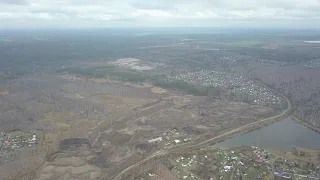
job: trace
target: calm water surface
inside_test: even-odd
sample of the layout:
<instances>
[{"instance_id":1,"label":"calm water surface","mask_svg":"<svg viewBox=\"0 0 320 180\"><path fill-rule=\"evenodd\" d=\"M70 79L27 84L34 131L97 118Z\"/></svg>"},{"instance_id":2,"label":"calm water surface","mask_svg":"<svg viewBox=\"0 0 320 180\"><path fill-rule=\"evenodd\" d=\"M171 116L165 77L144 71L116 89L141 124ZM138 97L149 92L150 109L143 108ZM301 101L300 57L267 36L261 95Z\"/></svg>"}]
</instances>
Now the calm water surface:
<instances>
[{"instance_id":1,"label":"calm water surface","mask_svg":"<svg viewBox=\"0 0 320 180\"><path fill-rule=\"evenodd\" d=\"M291 117L289 117L283 120L253 131L231 138L219 143L215 144L214 147L235 147L243 145L249 146L254 145L271 148L277 149L281 149L285 151L290 151L296 146L313 149L320 149L320 134L292 120Z\"/></svg>"}]
</instances>

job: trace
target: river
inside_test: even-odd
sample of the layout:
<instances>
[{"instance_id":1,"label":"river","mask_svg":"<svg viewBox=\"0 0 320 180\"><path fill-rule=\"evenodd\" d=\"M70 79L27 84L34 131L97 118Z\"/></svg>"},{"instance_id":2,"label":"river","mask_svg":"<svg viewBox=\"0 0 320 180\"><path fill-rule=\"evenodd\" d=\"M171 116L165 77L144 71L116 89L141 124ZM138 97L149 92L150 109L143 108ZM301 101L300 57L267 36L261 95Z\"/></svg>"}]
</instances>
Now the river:
<instances>
[{"instance_id":1,"label":"river","mask_svg":"<svg viewBox=\"0 0 320 180\"><path fill-rule=\"evenodd\" d=\"M282 120L272 124L250 132L234 137L213 145L215 147L235 147L243 145L248 146L254 145L259 146L270 148L279 149L286 151L290 151L296 146L312 149L320 149L320 134L296 122L289 117Z\"/></svg>"}]
</instances>

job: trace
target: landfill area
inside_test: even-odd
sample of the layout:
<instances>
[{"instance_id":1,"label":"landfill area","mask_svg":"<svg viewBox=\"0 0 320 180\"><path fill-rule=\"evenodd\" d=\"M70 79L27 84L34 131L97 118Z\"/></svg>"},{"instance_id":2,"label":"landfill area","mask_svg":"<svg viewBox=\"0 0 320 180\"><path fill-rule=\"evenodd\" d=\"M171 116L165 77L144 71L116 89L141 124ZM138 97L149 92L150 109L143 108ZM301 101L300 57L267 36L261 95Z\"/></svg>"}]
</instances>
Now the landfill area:
<instances>
[{"instance_id":1,"label":"landfill area","mask_svg":"<svg viewBox=\"0 0 320 180\"><path fill-rule=\"evenodd\" d=\"M289 153L279 154L272 150L267 150L257 147L251 146L253 147L243 147L227 149L219 148L211 150L183 153L171 155L169 159L171 172L173 174L180 179L192 180L195 179L203 180L238 179L248 180L257 179L291 179L295 180L314 179L320 179L320 166L319 157L317 157L317 161L308 160ZM152 175L147 178L149 176L144 176L144 179L149 179L158 175L151 172L147 172Z\"/></svg>"},{"instance_id":2,"label":"landfill area","mask_svg":"<svg viewBox=\"0 0 320 180\"><path fill-rule=\"evenodd\" d=\"M40 132L33 131L25 132L18 131L14 131L12 132L1 132L0 135L0 163L2 162L6 162L14 158L16 152L21 149L25 147L30 147L30 148L35 146L39 143L40 137Z\"/></svg>"}]
</instances>

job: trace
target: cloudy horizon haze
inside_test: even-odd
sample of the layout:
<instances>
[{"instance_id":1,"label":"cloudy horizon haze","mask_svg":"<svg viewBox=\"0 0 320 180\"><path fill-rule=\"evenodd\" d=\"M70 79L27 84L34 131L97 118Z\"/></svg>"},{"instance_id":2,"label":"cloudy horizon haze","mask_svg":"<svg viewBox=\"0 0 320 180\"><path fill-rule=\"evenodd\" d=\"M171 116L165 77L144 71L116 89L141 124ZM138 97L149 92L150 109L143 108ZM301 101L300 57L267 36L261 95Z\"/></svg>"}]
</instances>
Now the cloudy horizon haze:
<instances>
[{"instance_id":1,"label":"cloudy horizon haze","mask_svg":"<svg viewBox=\"0 0 320 180\"><path fill-rule=\"evenodd\" d=\"M216 0L131 0L30 0L0 0L0 28L75 28L98 27L253 27L268 28L272 27L305 28L320 28L320 0Z\"/></svg>"}]
</instances>

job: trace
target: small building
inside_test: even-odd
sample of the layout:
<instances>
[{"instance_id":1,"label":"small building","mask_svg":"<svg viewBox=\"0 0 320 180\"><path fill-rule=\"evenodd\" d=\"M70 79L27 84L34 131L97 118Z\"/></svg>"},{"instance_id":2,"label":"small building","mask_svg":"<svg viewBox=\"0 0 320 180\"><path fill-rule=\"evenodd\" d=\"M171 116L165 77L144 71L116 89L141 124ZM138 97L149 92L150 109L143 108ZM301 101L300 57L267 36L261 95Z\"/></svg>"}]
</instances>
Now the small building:
<instances>
[{"instance_id":1,"label":"small building","mask_svg":"<svg viewBox=\"0 0 320 180\"><path fill-rule=\"evenodd\" d=\"M158 137L158 138L148 140L148 143L151 143L160 142L164 139L162 137Z\"/></svg>"},{"instance_id":2,"label":"small building","mask_svg":"<svg viewBox=\"0 0 320 180\"><path fill-rule=\"evenodd\" d=\"M36 141L36 135L34 133L32 140L32 141Z\"/></svg>"},{"instance_id":3,"label":"small building","mask_svg":"<svg viewBox=\"0 0 320 180\"><path fill-rule=\"evenodd\" d=\"M176 144L180 143L181 141L177 139L175 139L174 142Z\"/></svg>"},{"instance_id":4,"label":"small building","mask_svg":"<svg viewBox=\"0 0 320 180\"><path fill-rule=\"evenodd\" d=\"M280 172L274 172L274 179L276 180L280 180L291 179L292 178L290 174L287 174L282 172L278 173Z\"/></svg>"},{"instance_id":5,"label":"small building","mask_svg":"<svg viewBox=\"0 0 320 180\"><path fill-rule=\"evenodd\" d=\"M232 166L225 165L224 168L225 172L230 171L232 167Z\"/></svg>"}]
</instances>

